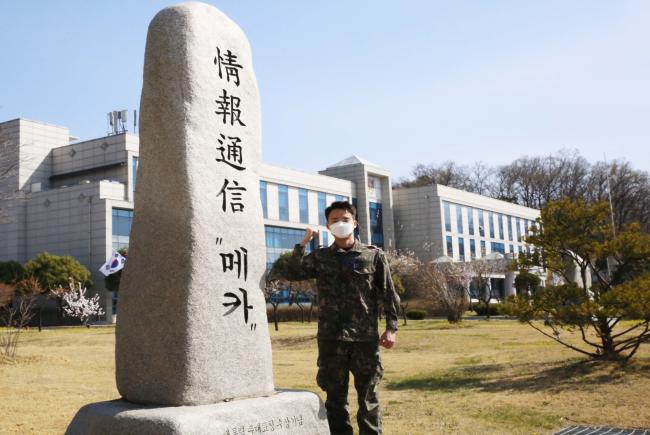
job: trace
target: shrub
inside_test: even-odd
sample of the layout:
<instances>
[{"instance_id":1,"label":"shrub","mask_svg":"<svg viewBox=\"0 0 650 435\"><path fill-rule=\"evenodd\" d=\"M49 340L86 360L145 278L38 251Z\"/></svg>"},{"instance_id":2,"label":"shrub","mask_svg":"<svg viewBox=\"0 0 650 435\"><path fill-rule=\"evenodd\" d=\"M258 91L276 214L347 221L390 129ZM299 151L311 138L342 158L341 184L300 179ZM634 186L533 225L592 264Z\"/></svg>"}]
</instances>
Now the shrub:
<instances>
[{"instance_id":1,"label":"shrub","mask_svg":"<svg viewBox=\"0 0 650 435\"><path fill-rule=\"evenodd\" d=\"M485 304L475 304L472 311L475 311L478 316L484 316L488 315L488 309L489 309L489 315L498 315L503 314L503 310L501 304L490 304L488 308Z\"/></svg>"},{"instance_id":2,"label":"shrub","mask_svg":"<svg viewBox=\"0 0 650 435\"><path fill-rule=\"evenodd\" d=\"M415 320L421 320L425 318L427 313L423 310L410 310L406 312L406 316L408 319Z\"/></svg>"}]
</instances>

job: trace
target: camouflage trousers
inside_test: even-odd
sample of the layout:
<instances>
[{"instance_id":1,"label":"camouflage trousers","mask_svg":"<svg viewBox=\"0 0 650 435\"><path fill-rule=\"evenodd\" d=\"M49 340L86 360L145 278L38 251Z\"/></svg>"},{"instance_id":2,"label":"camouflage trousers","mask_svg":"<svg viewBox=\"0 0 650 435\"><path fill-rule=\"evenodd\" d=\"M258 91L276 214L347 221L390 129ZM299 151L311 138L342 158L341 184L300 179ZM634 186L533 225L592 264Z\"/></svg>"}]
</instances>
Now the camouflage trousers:
<instances>
[{"instance_id":1,"label":"camouflage trousers","mask_svg":"<svg viewBox=\"0 0 650 435\"><path fill-rule=\"evenodd\" d=\"M357 419L360 435L381 434L381 417L377 392L379 382L383 375L383 367L381 362L378 342L348 342L332 340L318 340L318 366L317 383L326 393L327 397L325 403L330 430L332 435L353 435L353 430L349 416L348 395L349 373L352 372L358 400L358 408Z\"/></svg>"}]
</instances>

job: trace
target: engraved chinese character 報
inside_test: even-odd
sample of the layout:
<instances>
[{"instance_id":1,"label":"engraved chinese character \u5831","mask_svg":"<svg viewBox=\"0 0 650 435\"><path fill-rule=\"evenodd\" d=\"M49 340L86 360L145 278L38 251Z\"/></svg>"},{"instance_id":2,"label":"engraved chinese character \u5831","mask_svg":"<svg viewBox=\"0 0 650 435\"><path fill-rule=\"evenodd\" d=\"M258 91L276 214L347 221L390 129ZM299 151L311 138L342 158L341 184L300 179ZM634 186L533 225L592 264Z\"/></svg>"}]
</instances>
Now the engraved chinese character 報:
<instances>
[{"instance_id":1,"label":"engraved chinese character \u5831","mask_svg":"<svg viewBox=\"0 0 650 435\"><path fill-rule=\"evenodd\" d=\"M246 126L241 120L241 111L239 107L241 103L241 99L232 95L228 95L226 90L222 89L222 95L215 101L219 109L214 112L218 115L221 115L223 123L233 125L236 121L242 126Z\"/></svg>"}]
</instances>

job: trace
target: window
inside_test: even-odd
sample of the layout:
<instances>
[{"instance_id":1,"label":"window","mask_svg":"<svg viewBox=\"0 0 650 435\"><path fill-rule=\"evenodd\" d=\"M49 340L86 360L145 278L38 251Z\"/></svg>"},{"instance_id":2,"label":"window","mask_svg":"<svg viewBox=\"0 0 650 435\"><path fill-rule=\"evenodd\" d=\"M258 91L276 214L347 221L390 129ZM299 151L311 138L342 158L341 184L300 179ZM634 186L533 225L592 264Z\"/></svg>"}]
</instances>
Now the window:
<instances>
[{"instance_id":1,"label":"window","mask_svg":"<svg viewBox=\"0 0 650 435\"><path fill-rule=\"evenodd\" d=\"M494 238L495 237L494 226L494 213L490 211L489 213L488 211L488 221L490 238Z\"/></svg>"},{"instance_id":2,"label":"window","mask_svg":"<svg viewBox=\"0 0 650 435\"><path fill-rule=\"evenodd\" d=\"M477 258L476 251L476 242L474 239L470 239L470 251L471 259L473 259Z\"/></svg>"},{"instance_id":3,"label":"window","mask_svg":"<svg viewBox=\"0 0 650 435\"><path fill-rule=\"evenodd\" d=\"M503 222L504 216L500 214L497 214L498 223L499 229L499 239L504 240L504 235L505 237L504 230L504 226Z\"/></svg>"},{"instance_id":4,"label":"window","mask_svg":"<svg viewBox=\"0 0 650 435\"><path fill-rule=\"evenodd\" d=\"M457 228L457 232L461 234L464 232L463 226L462 211L463 207L459 205L455 205L456 212Z\"/></svg>"},{"instance_id":5,"label":"window","mask_svg":"<svg viewBox=\"0 0 650 435\"><path fill-rule=\"evenodd\" d=\"M469 234L471 235L475 235L474 226L474 209L472 208L468 208L468 220Z\"/></svg>"},{"instance_id":6,"label":"window","mask_svg":"<svg viewBox=\"0 0 650 435\"><path fill-rule=\"evenodd\" d=\"M289 219L288 191L288 187L285 185L278 185L279 203L279 219L281 220L288 221Z\"/></svg>"},{"instance_id":7,"label":"window","mask_svg":"<svg viewBox=\"0 0 650 435\"><path fill-rule=\"evenodd\" d=\"M509 235L508 239L509 241L513 241L513 233L512 218L511 216L507 216L508 228Z\"/></svg>"},{"instance_id":8,"label":"window","mask_svg":"<svg viewBox=\"0 0 650 435\"><path fill-rule=\"evenodd\" d=\"M445 201L443 201L445 231L450 232L451 232L451 219L450 206L449 202Z\"/></svg>"},{"instance_id":9,"label":"window","mask_svg":"<svg viewBox=\"0 0 650 435\"><path fill-rule=\"evenodd\" d=\"M384 247L383 230L382 203L369 202L370 223L371 235L371 244L380 247Z\"/></svg>"},{"instance_id":10,"label":"window","mask_svg":"<svg viewBox=\"0 0 650 435\"><path fill-rule=\"evenodd\" d=\"M347 199L344 196L340 195L335 195L335 201L339 202L340 201L344 201Z\"/></svg>"},{"instance_id":11,"label":"window","mask_svg":"<svg viewBox=\"0 0 650 435\"><path fill-rule=\"evenodd\" d=\"M128 248L129 242L129 237L133 216L133 210L114 208L112 210L112 247L116 250L126 247Z\"/></svg>"},{"instance_id":12,"label":"window","mask_svg":"<svg viewBox=\"0 0 650 435\"><path fill-rule=\"evenodd\" d=\"M520 226L521 222L520 218L516 218L515 221L516 239L519 242L523 241L522 240L522 235L521 228Z\"/></svg>"},{"instance_id":13,"label":"window","mask_svg":"<svg viewBox=\"0 0 650 435\"><path fill-rule=\"evenodd\" d=\"M300 243L304 236L304 230L271 226L266 225L265 228L266 254L267 258L267 268L269 271L273 264L282 253L290 251L293 249L296 243ZM315 248L315 241L314 239L307 245L305 250L308 252Z\"/></svg>"},{"instance_id":14,"label":"window","mask_svg":"<svg viewBox=\"0 0 650 435\"><path fill-rule=\"evenodd\" d=\"M299 191L299 205L300 223L308 223L309 219L308 198L308 193L306 189L301 188Z\"/></svg>"},{"instance_id":15,"label":"window","mask_svg":"<svg viewBox=\"0 0 650 435\"><path fill-rule=\"evenodd\" d=\"M481 237L485 237L484 217L484 215L483 210L478 210L479 220L479 234Z\"/></svg>"},{"instance_id":16,"label":"window","mask_svg":"<svg viewBox=\"0 0 650 435\"><path fill-rule=\"evenodd\" d=\"M481 257L485 257L486 255L486 244L485 240L482 240L480 241Z\"/></svg>"},{"instance_id":17,"label":"window","mask_svg":"<svg viewBox=\"0 0 650 435\"><path fill-rule=\"evenodd\" d=\"M260 187L259 185L260 193L260 197L262 206L263 216L266 220L268 218L267 197L267 182L265 181L260 181Z\"/></svg>"},{"instance_id":18,"label":"window","mask_svg":"<svg viewBox=\"0 0 650 435\"><path fill-rule=\"evenodd\" d=\"M323 225L323 226L327 225L327 221L325 215L325 210L327 206L326 201L326 194L323 192L318 192L318 207L319 225Z\"/></svg>"},{"instance_id":19,"label":"window","mask_svg":"<svg viewBox=\"0 0 650 435\"><path fill-rule=\"evenodd\" d=\"M453 258L453 249L452 236L446 236L446 255L452 258Z\"/></svg>"},{"instance_id":20,"label":"window","mask_svg":"<svg viewBox=\"0 0 650 435\"><path fill-rule=\"evenodd\" d=\"M498 252L502 254L505 254L505 244L503 243L491 242L491 251L494 252Z\"/></svg>"},{"instance_id":21,"label":"window","mask_svg":"<svg viewBox=\"0 0 650 435\"><path fill-rule=\"evenodd\" d=\"M133 178L132 187L132 193L136 192L135 191L136 184L137 178L138 158L137 156L133 156L132 159L132 180Z\"/></svg>"},{"instance_id":22,"label":"window","mask_svg":"<svg viewBox=\"0 0 650 435\"><path fill-rule=\"evenodd\" d=\"M465 261L465 253L464 238L460 237L458 240L459 254L459 260L461 261Z\"/></svg>"},{"instance_id":23,"label":"window","mask_svg":"<svg viewBox=\"0 0 650 435\"><path fill-rule=\"evenodd\" d=\"M328 232L324 231L323 233L322 231L322 246L326 246L325 247L329 246L329 236Z\"/></svg>"}]
</instances>

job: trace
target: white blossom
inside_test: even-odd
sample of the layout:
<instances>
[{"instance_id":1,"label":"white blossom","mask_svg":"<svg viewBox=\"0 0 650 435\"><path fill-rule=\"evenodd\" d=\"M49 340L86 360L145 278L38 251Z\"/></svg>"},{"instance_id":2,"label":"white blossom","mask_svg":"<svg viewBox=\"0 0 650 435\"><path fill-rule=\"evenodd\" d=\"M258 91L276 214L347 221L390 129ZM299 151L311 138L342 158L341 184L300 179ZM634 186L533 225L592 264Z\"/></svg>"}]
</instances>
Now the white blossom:
<instances>
[{"instance_id":1,"label":"white blossom","mask_svg":"<svg viewBox=\"0 0 650 435\"><path fill-rule=\"evenodd\" d=\"M70 291L63 294L62 297L64 304L63 309L67 316L79 318L82 324L86 325L89 318L94 315L103 315L104 312L99 303L99 295L89 298L86 297L86 291L88 290L79 283L77 287L75 287L74 282L70 282Z\"/></svg>"}]
</instances>

